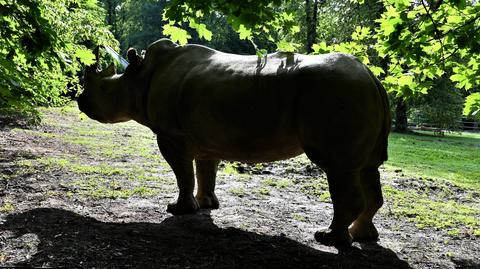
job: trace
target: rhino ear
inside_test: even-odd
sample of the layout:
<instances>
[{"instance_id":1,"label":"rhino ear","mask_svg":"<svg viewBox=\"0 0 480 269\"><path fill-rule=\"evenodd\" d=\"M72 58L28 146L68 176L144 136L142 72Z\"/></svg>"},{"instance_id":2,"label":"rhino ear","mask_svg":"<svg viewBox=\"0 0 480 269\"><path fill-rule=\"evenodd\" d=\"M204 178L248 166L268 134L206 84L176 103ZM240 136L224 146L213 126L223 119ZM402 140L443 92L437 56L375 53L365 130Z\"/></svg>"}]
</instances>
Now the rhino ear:
<instances>
[{"instance_id":1,"label":"rhino ear","mask_svg":"<svg viewBox=\"0 0 480 269\"><path fill-rule=\"evenodd\" d=\"M100 73L100 76L104 77L108 76L112 76L116 74L116 67L114 63L111 63L107 68Z\"/></svg>"},{"instance_id":2,"label":"rhino ear","mask_svg":"<svg viewBox=\"0 0 480 269\"><path fill-rule=\"evenodd\" d=\"M131 48L127 51L127 57L130 65L135 65L140 62L141 59L136 50L137 49Z\"/></svg>"}]
</instances>

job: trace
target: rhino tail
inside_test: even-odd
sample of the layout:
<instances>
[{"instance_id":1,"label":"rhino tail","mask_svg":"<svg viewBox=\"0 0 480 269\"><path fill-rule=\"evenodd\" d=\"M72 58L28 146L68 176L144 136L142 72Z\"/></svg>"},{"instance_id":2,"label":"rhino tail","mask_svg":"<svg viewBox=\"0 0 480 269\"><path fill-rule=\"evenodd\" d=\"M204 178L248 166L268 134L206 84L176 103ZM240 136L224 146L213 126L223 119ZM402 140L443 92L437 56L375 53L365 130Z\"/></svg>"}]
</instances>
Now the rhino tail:
<instances>
[{"instance_id":1,"label":"rhino tail","mask_svg":"<svg viewBox=\"0 0 480 269\"><path fill-rule=\"evenodd\" d=\"M391 117L390 106L386 90L382 84L376 76L367 68L370 75L374 81L381 98L383 109L383 123L381 132L378 139L375 152L380 153L380 161L383 162L388 160L388 136L390 132L392 121Z\"/></svg>"}]
</instances>

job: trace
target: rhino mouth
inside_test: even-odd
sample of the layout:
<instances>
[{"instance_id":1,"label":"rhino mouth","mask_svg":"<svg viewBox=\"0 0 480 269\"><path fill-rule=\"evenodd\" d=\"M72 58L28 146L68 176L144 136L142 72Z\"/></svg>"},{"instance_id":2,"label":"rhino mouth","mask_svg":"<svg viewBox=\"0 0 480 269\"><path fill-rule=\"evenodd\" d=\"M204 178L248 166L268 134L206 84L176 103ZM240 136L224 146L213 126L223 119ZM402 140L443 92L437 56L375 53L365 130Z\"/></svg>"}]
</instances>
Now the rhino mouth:
<instances>
[{"instance_id":1,"label":"rhino mouth","mask_svg":"<svg viewBox=\"0 0 480 269\"><path fill-rule=\"evenodd\" d=\"M87 114L88 110L87 102L84 100L84 96L82 95L80 95L77 100L77 103L80 111Z\"/></svg>"},{"instance_id":2,"label":"rhino mouth","mask_svg":"<svg viewBox=\"0 0 480 269\"><path fill-rule=\"evenodd\" d=\"M80 111L84 113L90 118L95 120L99 120L99 117L94 113L93 113L91 108L88 102L83 98L86 98L82 95L81 94L77 100L77 103Z\"/></svg>"}]
</instances>

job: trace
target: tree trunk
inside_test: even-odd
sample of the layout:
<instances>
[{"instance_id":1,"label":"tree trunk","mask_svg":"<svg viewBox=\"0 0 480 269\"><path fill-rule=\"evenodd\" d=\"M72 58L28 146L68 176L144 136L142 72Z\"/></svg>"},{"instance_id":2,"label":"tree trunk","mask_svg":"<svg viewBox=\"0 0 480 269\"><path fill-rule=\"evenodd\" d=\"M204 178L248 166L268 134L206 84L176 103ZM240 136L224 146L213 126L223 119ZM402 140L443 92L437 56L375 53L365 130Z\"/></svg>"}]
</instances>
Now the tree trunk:
<instances>
[{"instance_id":1,"label":"tree trunk","mask_svg":"<svg viewBox=\"0 0 480 269\"><path fill-rule=\"evenodd\" d=\"M404 100L400 97L401 98L396 98L395 103L395 126L394 131L399 132L407 132L408 130L407 110L407 106Z\"/></svg>"},{"instance_id":2,"label":"tree trunk","mask_svg":"<svg viewBox=\"0 0 480 269\"><path fill-rule=\"evenodd\" d=\"M107 13L107 24L111 26L112 28L112 32L117 38L117 19L116 8L118 4L116 0L108 0L105 2Z\"/></svg>"},{"instance_id":3,"label":"tree trunk","mask_svg":"<svg viewBox=\"0 0 480 269\"><path fill-rule=\"evenodd\" d=\"M313 2L313 9L312 9L310 0L306 0L305 4L306 20L307 34L306 43L306 47L307 53L312 53L313 51L312 47L313 45L316 41L316 27L318 15L318 5L320 0L312 0Z\"/></svg>"}]
</instances>

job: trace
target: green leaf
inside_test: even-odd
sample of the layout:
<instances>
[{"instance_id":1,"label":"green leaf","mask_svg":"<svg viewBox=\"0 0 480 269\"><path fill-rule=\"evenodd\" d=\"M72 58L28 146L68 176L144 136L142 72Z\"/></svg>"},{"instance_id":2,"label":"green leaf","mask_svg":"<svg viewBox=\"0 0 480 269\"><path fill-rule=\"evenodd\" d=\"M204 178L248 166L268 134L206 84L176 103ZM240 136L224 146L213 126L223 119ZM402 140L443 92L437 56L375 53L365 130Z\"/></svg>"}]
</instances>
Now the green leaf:
<instances>
[{"instance_id":1,"label":"green leaf","mask_svg":"<svg viewBox=\"0 0 480 269\"><path fill-rule=\"evenodd\" d=\"M413 85L413 79L414 77L410 75L402 75L398 80L398 85L401 87L405 86L410 87Z\"/></svg>"},{"instance_id":2,"label":"green leaf","mask_svg":"<svg viewBox=\"0 0 480 269\"><path fill-rule=\"evenodd\" d=\"M399 17L395 17L385 20L383 20L381 24L381 28L384 32L384 35L388 36L394 32L396 28L396 24L397 25L403 22L403 20Z\"/></svg>"},{"instance_id":3,"label":"green leaf","mask_svg":"<svg viewBox=\"0 0 480 269\"><path fill-rule=\"evenodd\" d=\"M410 19L415 19L418 13L418 11L416 10L411 10L413 11L409 11L407 14L407 18Z\"/></svg>"},{"instance_id":4,"label":"green leaf","mask_svg":"<svg viewBox=\"0 0 480 269\"><path fill-rule=\"evenodd\" d=\"M166 36L169 36L170 38L173 42L177 42L181 45L185 45L191 37L186 30L180 28L172 25L165 25L164 24L162 33Z\"/></svg>"},{"instance_id":5,"label":"green leaf","mask_svg":"<svg viewBox=\"0 0 480 269\"><path fill-rule=\"evenodd\" d=\"M457 24L461 23L464 19L462 16L458 15L452 15L447 17L447 22L453 24Z\"/></svg>"},{"instance_id":6,"label":"green leaf","mask_svg":"<svg viewBox=\"0 0 480 269\"><path fill-rule=\"evenodd\" d=\"M373 74L378 77L379 76L382 74L386 73L385 72L382 68L375 66L371 66L369 67Z\"/></svg>"},{"instance_id":7,"label":"green leaf","mask_svg":"<svg viewBox=\"0 0 480 269\"><path fill-rule=\"evenodd\" d=\"M468 79L463 75L461 74L456 74L451 76L450 75L450 80L454 82L459 82L459 83L464 81Z\"/></svg>"},{"instance_id":8,"label":"green leaf","mask_svg":"<svg viewBox=\"0 0 480 269\"><path fill-rule=\"evenodd\" d=\"M241 40L250 39L252 37L252 33L251 29L246 28L243 24L240 24L238 29L237 32L239 33L239 37Z\"/></svg>"},{"instance_id":9,"label":"green leaf","mask_svg":"<svg viewBox=\"0 0 480 269\"><path fill-rule=\"evenodd\" d=\"M479 114L480 108L480 93L476 92L478 93L474 93L468 96L467 97L465 101L465 107L464 105L463 115L468 116L475 116L480 119L480 112Z\"/></svg>"},{"instance_id":10,"label":"green leaf","mask_svg":"<svg viewBox=\"0 0 480 269\"><path fill-rule=\"evenodd\" d=\"M86 7L91 8L95 8L97 5L97 0L86 0L85 3Z\"/></svg>"},{"instance_id":11,"label":"green leaf","mask_svg":"<svg viewBox=\"0 0 480 269\"><path fill-rule=\"evenodd\" d=\"M77 49L75 52L75 57L79 59L79 61L85 65L91 65L95 63L95 55L89 50L81 49Z\"/></svg>"},{"instance_id":12,"label":"green leaf","mask_svg":"<svg viewBox=\"0 0 480 269\"><path fill-rule=\"evenodd\" d=\"M206 25L201 23L197 23L195 20L191 19L189 22L189 26L192 28L194 28L197 32L200 38L203 38L208 41L211 41L212 37L212 33L211 31L207 29Z\"/></svg>"},{"instance_id":13,"label":"green leaf","mask_svg":"<svg viewBox=\"0 0 480 269\"><path fill-rule=\"evenodd\" d=\"M276 43L277 49L277 51L288 52L293 52L297 50L300 45L298 43L294 43L282 40Z\"/></svg>"},{"instance_id":14,"label":"green leaf","mask_svg":"<svg viewBox=\"0 0 480 269\"><path fill-rule=\"evenodd\" d=\"M451 76L450 75L450 80L454 82L460 82L465 80L467 78L463 75L459 74L455 74Z\"/></svg>"},{"instance_id":15,"label":"green leaf","mask_svg":"<svg viewBox=\"0 0 480 269\"><path fill-rule=\"evenodd\" d=\"M395 5L400 8L402 8L406 7L410 5L410 0L395 0Z\"/></svg>"},{"instance_id":16,"label":"green leaf","mask_svg":"<svg viewBox=\"0 0 480 269\"><path fill-rule=\"evenodd\" d=\"M256 54L259 58L263 58L267 56L268 53L266 49L259 49L261 50L256 50Z\"/></svg>"},{"instance_id":17,"label":"green leaf","mask_svg":"<svg viewBox=\"0 0 480 269\"><path fill-rule=\"evenodd\" d=\"M313 44L312 48L314 52L314 54L328 53L332 51L333 48L327 45L326 42L319 42L321 43Z\"/></svg>"},{"instance_id":18,"label":"green leaf","mask_svg":"<svg viewBox=\"0 0 480 269\"><path fill-rule=\"evenodd\" d=\"M360 41L365 39L370 36L370 29L369 27L365 27L357 26L355 32L352 33L352 39L356 41Z\"/></svg>"},{"instance_id":19,"label":"green leaf","mask_svg":"<svg viewBox=\"0 0 480 269\"><path fill-rule=\"evenodd\" d=\"M300 32L300 27L297 25L293 25L290 30L292 34L294 34Z\"/></svg>"}]
</instances>

